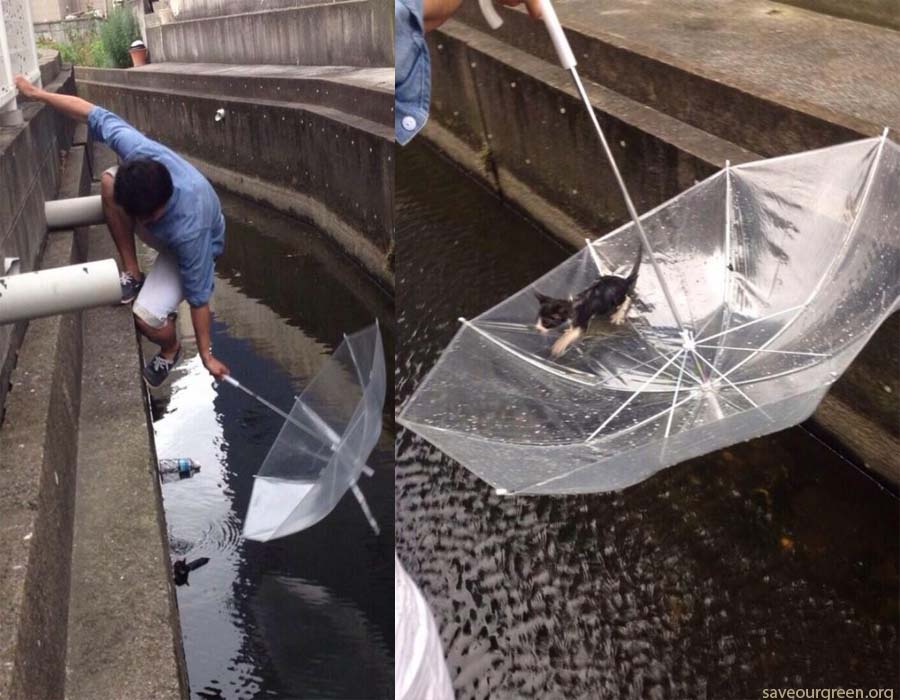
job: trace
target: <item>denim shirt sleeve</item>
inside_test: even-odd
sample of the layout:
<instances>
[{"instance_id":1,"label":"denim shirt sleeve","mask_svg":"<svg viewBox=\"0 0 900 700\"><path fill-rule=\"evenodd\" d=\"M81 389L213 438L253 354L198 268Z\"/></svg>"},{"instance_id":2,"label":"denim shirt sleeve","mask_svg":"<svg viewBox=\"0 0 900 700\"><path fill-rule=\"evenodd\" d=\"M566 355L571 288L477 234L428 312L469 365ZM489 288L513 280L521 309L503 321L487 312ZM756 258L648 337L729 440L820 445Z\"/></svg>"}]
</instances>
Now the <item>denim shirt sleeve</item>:
<instances>
[{"instance_id":1,"label":"denim shirt sleeve","mask_svg":"<svg viewBox=\"0 0 900 700\"><path fill-rule=\"evenodd\" d=\"M93 106L88 115L88 128L93 139L107 145L123 160L127 160L133 152L149 140L146 136L117 115L98 106Z\"/></svg>"},{"instance_id":2,"label":"denim shirt sleeve","mask_svg":"<svg viewBox=\"0 0 900 700\"><path fill-rule=\"evenodd\" d=\"M431 87L431 72L429 52L424 36L424 29L422 0L395 0L395 139L402 145L407 144L425 124L428 117Z\"/></svg>"},{"instance_id":3,"label":"denim shirt sleeve","mask_svg":"<svg viewBox=\"0 0 900 700\"><path fill-rule=\"evenodd\" d=\"M185 298L192 307L201 306L207 303L211 297L214 289L214 275L215 253L212 238L209 232L204 231L193 235L186 236L172 245L171 249L178 261L183 291Z\"/></svg>"}]
</instances>

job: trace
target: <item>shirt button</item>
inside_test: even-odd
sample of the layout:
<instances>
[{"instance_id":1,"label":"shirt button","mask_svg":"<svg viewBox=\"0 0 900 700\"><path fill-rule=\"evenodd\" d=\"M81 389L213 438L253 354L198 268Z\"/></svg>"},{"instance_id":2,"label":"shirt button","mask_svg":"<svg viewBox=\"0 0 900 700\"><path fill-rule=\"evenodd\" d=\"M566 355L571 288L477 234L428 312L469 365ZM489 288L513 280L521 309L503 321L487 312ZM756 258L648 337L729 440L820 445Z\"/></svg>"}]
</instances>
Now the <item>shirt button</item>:
<instances>
[{"instance_id":1,"label":"shirt button","mask_svg":"<svg viewBox=\"0 0 900 700\"><path fill-rule=\"evenodd\" d=\"M413 131L416 127L416 120L411 116L405 116L402 120L402 127L408 131Z\"/></svg>"}]
</instances>

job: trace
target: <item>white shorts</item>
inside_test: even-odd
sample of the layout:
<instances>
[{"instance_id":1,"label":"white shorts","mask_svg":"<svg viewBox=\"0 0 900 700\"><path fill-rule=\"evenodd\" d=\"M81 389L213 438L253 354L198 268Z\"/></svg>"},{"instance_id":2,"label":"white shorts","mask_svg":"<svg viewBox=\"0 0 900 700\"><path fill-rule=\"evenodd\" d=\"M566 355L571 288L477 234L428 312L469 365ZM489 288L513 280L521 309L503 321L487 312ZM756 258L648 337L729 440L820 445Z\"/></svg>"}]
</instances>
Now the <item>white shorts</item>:
<instances>
[{"instance_id":1,"label":"white shorts","mask_svg":"<svg viewBox=\"0 0 900 700\"><path fill-rule=\"evenodd\" d=\"M142 241L159 253L150 270L146 273L144 283L132 307L133 314L153 328L161 328L176 311L184 296L179 268L177 260L173 255L161 247L155 239L141 224L136 222L135 233ZM118 165L103 171L115 177Z\"/></svg>"}]
</instances>

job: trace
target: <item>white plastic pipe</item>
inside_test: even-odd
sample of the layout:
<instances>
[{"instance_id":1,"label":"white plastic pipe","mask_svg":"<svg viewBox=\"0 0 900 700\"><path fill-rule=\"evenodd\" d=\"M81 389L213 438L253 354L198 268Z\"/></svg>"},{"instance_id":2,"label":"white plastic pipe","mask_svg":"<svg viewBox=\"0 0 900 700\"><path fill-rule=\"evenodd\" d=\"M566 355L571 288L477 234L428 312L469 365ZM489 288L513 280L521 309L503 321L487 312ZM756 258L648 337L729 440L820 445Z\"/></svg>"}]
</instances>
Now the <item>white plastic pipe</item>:
<instances>
[{"instance_id":1,"label":"white plastic pipe","mask_svg":"<svg viewBox=\"0 0 900 700\"><path fill-rule=\"evenodd\" d=\"M115 304L121 301L121 292L118 267L113 259L98 261L48 269L35 272L0 277L0 325L95 307Z\"/></svg>"},{"instance_id":2,"label":"white plastic pipe","mask_svg":"<svg viewBox=\"0 0 900 700\"><path fill-rule=\"evenodd\" d=\"M102 224L105 220L100 195L48 201L45 204L45 211L48 229L69 229L77 227Z\"/></svg>"}]
</instances>

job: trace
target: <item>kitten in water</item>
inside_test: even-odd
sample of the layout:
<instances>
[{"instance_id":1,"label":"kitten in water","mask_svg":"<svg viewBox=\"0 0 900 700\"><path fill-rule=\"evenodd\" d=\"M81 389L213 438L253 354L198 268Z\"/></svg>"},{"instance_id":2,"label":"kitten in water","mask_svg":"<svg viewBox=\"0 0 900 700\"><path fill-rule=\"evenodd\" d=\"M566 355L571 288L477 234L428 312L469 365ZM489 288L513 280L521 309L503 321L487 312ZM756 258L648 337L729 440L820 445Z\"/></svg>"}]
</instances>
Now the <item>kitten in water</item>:
<instances>
[{"instance_id":1,"label":"kitten in water","mask_svg":"<svg viewBox=\"0 0 900 700\"><path fill-rule=\"evenodd\" d=\"M602 275L594 284L568 300L554 298L535 292L540 306L536 326L537 330L544 332L568 324L567 328L552 346L551 353L554 357L558 357L584 334L593 318L609 315L612 323L618 325L623 324L631 302L630 294L635 284L642 259L642 248L628 276L624 278L614 275Z\"/></svg>"}]
</instances>

